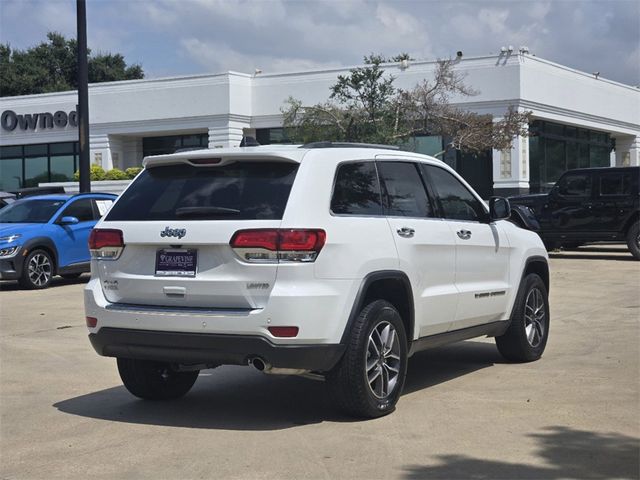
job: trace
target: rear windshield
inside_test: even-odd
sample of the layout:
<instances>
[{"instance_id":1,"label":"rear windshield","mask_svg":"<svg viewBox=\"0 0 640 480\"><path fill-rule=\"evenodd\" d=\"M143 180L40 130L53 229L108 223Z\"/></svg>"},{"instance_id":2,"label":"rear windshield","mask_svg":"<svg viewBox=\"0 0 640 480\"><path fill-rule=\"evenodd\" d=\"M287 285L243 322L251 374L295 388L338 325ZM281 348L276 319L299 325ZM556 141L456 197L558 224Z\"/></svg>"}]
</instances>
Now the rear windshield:
<instances>
[{"instance_id":1,"label":"rear windshield","mask_svg":"<svg viewBox=\"0 0 640 480\"><path fill-rule=\"evenodd\" d=\"M298 165L284 162L249 162L234 163L218 167L195 167L185 164L155 167L143 171L110 210L107 216L106 221L171 220L225 220L281 219L285 208Z\"/></svg>"}]
</instances>

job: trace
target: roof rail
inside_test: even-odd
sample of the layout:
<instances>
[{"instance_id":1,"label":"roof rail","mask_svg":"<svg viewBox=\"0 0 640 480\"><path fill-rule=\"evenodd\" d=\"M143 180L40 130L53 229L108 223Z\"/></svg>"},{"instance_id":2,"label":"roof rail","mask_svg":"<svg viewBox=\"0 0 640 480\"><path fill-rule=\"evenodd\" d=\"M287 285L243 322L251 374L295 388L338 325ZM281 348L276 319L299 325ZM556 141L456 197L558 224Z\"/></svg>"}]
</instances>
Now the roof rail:
<instances>
[{"instance_id":1,"label":"roof rail","mask_svg":"<svg viewBox=\"0 0 640 480\"><path fill-rule=\"evenodd\" d=\"M372 148L392 150L400 150L400 147L391 145L374 144L362 143L340 142L326 141L319 141L307 143L299 147L303 149L330 148Z\"/></svg>"}]
</instances>

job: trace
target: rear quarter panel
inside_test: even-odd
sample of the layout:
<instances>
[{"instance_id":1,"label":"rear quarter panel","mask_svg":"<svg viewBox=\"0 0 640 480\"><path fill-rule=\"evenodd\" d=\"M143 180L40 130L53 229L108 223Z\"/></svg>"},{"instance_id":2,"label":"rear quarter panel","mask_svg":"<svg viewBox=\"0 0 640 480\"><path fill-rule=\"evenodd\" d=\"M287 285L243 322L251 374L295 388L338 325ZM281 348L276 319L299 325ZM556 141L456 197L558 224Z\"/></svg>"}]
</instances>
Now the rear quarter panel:
<instances>
[{"instance_id":1,"label":"rear quarter panel","mask_svg":"<svg viewBox=\"0 0 640 480\"><path fill-rule=\"evenodd\" d=\"M374 155L355 149L347 155L341 152L339 160L334 158L335 154L331 149L321 149L307 153L302 162L292 189L282 222L281 228L320 228L325 230L327 235L326 243L314 265L316 278L339 279L361 279L372 271L398 269L398 257L389 225L385 217L338 216L331 214L330 205L336 169L340 163L356 160L374 161Z\"/></svg>"}]
</instances>

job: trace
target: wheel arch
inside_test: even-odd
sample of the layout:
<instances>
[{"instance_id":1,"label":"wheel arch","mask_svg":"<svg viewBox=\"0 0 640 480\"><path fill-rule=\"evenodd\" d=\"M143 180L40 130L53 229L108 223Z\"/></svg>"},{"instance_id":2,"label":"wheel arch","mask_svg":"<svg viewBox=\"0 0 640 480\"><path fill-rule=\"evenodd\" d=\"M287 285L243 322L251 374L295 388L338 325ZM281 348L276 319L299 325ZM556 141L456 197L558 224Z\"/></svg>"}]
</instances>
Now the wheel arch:
<instances>
[{"instance_id":1,"label":"wheel arch","mask_svg":"<svg viewBox=\"0 0 640 480\"><path fill-rule=\"evenodd\" d=\"M38 237L28 240L23 246L23 254L22 252L23 259L29 253L34 250L39 249L45 250L51 257L53 262L54 274L58 274L57 273L59 267L58 256L58 252L53 241L47 237Z\"/></svg>"},{"instance_id":2,"label":"wheel arch","mask_svg":"<svg viewBox=\"0 0 640 480\"><path fill-rule=\"evenodd\" d=\"M341 339L342 344L346 343L352 327L360 311L371 301L379 299L385 300L392 304L398 311L405 327L409 347L413 339L415 320L415 313L412 288L409 278L404 272L392 270L385 270L370 273L364 278L357 293Z\"/></svg>"},{"instance_id":3,"label":"wheel arch","mask_svg":"<svg viewBox=\"0 0 640 480\"><path fill-rule=\"evenodd\" d=\"M550 278L548 262L546 258L542 256L532 256L526 260L521 279L520 283L521 285L524 279L528 275L532 273L536 274L541 277L545 286L548 294L550 290Z\"/></svg>"},{"instance_id":4,"label":"wheel arch","mask_svg":"<svg viewBox=\"0 0 640 480\"><path fill-rule=\"evenodd\" d=\"M638 221L640 221L640 211L636 210L637 211L633 212L627 220L624 226L623 232L625 236L628 235L629 230L634 223Z\"/></svg>"},{"instance_id":5,"label":"wheel arch","mask_svg":"<svg viewBox=\"0 0 640 480\"><path fill-rule=\"evenodd\" d=\"M539 222L529 207L522 205L516 205L511 205L511 216L515 222L517 222L521 228L537 232L541 230Z\"/></svg>"}]
</instances>

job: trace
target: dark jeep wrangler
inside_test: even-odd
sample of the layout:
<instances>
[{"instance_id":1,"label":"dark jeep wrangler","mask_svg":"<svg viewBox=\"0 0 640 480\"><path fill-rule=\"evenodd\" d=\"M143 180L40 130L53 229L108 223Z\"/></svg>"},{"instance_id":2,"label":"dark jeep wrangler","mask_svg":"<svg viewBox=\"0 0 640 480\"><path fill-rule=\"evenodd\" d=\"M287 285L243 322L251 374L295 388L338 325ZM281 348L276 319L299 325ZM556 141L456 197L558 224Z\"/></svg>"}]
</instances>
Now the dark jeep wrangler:
<instances>
[{"instance_id":1,"label":"dark jeep wrangler","mask_svg":"<svg viewBox=\"0 0 640 480\"><path fill-rule=\"evenodd\" d=\"M640 167L613 167L580 169L568 171L561 177L549 193L518 196L509 198L512 206L512 220L522 227L535 231L540 235L548 249L562 248L575 248L588 243L626 241L629 250L635 258L640 260L640 223L639 191Z\"/></svg>"}]
</instances>

